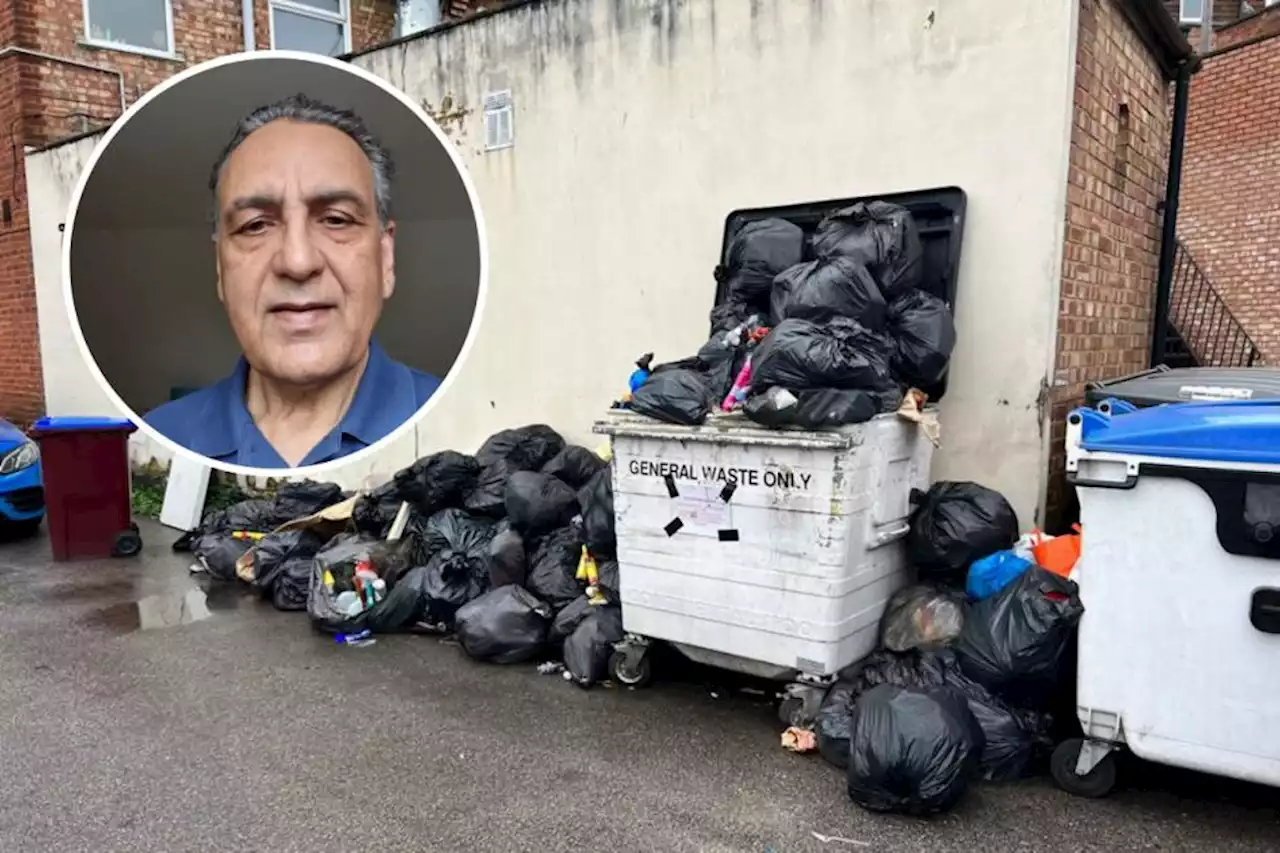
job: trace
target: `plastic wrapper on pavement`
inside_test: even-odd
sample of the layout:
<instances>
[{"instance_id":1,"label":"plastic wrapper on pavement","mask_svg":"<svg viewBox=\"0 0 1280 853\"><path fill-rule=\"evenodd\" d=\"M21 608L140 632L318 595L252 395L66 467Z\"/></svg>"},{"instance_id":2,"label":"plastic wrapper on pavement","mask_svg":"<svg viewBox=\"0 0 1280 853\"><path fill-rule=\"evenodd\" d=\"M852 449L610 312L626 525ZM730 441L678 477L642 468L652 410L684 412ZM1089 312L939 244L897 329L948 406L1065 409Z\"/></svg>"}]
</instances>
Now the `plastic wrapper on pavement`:
<instances>
[{"instance_id":1,"label":"plastic wrapper on pavement","mask_svg":"<svg viewBox=\"0 0 1280 853\"><path fill-rule=\"evenodd\" d=\"M1040 708L1054 695L1061 679L1064 654L1072 641L1084 610L1075 582L1033 566L998 594L969 606L964 626L954 648L965 674L1000 697L1021 707Z\"/></svg>"},{"instance_id":2,"label":"plastic wrapper on pavement","mask_svg":"<svg viewBox=\"0 0 1280 853\"><path fill-rule=\"evenodd\" d=\"M923 816L949 811L957 804L978 774L984 737L963 696L947 688L924 689L883 685L861 694L854 706L847 771L847 790L854 803L871 811Z\"/></svg>"},{"instance_id":3,"label":"plastic wrapper on pavement","mask_svg":"<svg viewBox=\"0 0 1280 853\"><path fill-rule=\"evenodd\" d=\"M966 593L971 600L980 601L997 594L1018 578L1033 565L1031 561L1019 555L1012 550L1000 551L975 561L969 568L966 579Z\"/></svg>"},{"instance_id":4,"label":"plastic wrapper on pavement","mask_svg":"<svg viewBox=\"0 0 1280 853\"><path fill-rule=\"evenodd\" d=\"M572 681L579 686L586 688L607 678L609 661L616 644L624 638L621 608L610 604L591 604L571 635L563 643L563 661Z\"/></svg>"},{"instance_id":5,"label":"plastic wrapper on pavement","mask_svg":"<svg viewBox=\"0 0 1280 853\"><path fill-rule=\"evenodd\" d=\"M505 499L507 516L512 526L526 536L537 536L567 524L578 512L577 494L569 485L547 472L514 472L507 481Z\"/></svg>"},{"instance_id":6,"label":"plastic wrapper on pavement","mask_svg":"<svg viewBox=\"0 0 1280 853\"><path fill-rule=\"evenodd\" d=\"M923 577L934 577L959 583L965 572L974 561L1012 546L1019 539L1019 526L1016 514L1009 502L998 492L972 482L944 482L934 483L927 492L913 491L910 498L913 505L906 542L908 556Z\"/></svg>"},{"instance_id":7,"label":"plastic wrapper on pavement","mask_svg":"<svg viewBox=\"0 0 1280 853\"><path fill-rule=\"evenodd\" d=\"M568 445L554 457L541 469L542 473L551 475L575 490L581 489L600 470L608 464L590 449L576 445Z\"/></svg>"},{"instance_id":8,"label":"plastic wrapper on pavement","mask_svg":"<svg viewBox=\"0 0 1280 853\"><path fill-rule=\"evenodd\" d=\"M580 563L583 540L582 532L579 526L571 525L552 532L539 540L531 556L526 584L528 589L558 612L584 593L585 586L576 579L577 569Z\"/></svg>"},{"instance_id":9,"label":"plastic wrapper on pavement","mask_svg":"<svg viewBox=\"0 0 1280 853\"><path fill-rule=\"evenodd\" d=\"M770 218L745 223L734 235L729 245L727 263L724 267L717 269L717 278L725 282L729 298L738 303L750 306L767 306L775 275L802 261L805 245L805 235L801 228L783 219Z\"/></svg>"},{"instance_id":10,"label":"plastic wrapper on pavement","mask_svg":"<svg viewBox=\"0 0 1280 853\"><path fill-rule=\"evenodd\" d=\"M949 306L942 300L922 290L910 290L888 306L888 327L895 344L891 361L891 368L910 384L923 387L932 387L940 381L946 373L956 341L954 321Z\"/></svg>"},{"instance_id":11,"label":"plastic wrapper on pavement","mask_svg":"<svg viewBox=\"0 0 1280 853\"><path fill-rule=\"evenodd\" d=\"M616 556L615 520L611 469L606 467L597 473L578 495L579 506L581 511L584 542L594 557L603 560L609 560Z\"/></svg>"},{"instance_id":12,"label":"plastic wrapper on pavement","mask_svg":"<svg viewBox=\"0 0 1280 853\"><path fill-rule=\"evenodd\" d=\"M752 354L752 390L778 386L794 391L821 388L880 390L896 387L888 363L890 344L889 338L874 333L849 318L837 318L827 323L819 324L797 319L783 321L768 334Z\"/></svg>"},{"instance_id":13,"label":"plastic wrapper on pavement","mask_svg":"<svg viewBox=\"0 0 1280 853\"><path fill-rule=\"evenodd\" d=\"M533 660L543 652L553 616L551 608L526 589L512 584L491 590L463 606L457 613L456 633L463 650L473 659L500 664L514 664Z\"/></svg>"},{"instance_id":14,"label":"plastic wrapper on pavement","mask_svg":"<svg viewBox=\"0 0 1280 853\"><path fill-rule=\"evenodd\" d=\"M297 611L306 609L313 560L325 543L313 530L298 529L272 533L264 537L255 547L253 584L263 597L271 600L276 608L285 611Z\"/></svg>"},{"instance_id":15,"label":"plastic wrapper on pavement","mask_svg":"<svg viewBox=\"0 0 1280 853\"><path fill-rule=\"evenodd\" d=\"M882 411L883 401L877 394L861 390L819 389L792 391L774 386L748 398L743 408L745 416L755 422L770 428L794 427L813 430L863 423Z\"/></svg>"},{"instance_id":16,"label":"plastic wrapper on pavement","mask_svg":"<svg viewBox=\"0 0 1280 853\"><path fill-rule=\"evenodd\" d=\"M813 252L820 256L844 256L863 263L874 275L887 299L893 300L920 284L924 268L923 248L915 221L905 208L883 201L858 202L829 215L818 226L812 240Z\"/></svg>"},{"instance_id":17,"label":"plastic wrapper on pavement","mask_svg":"<svg viewBox=\"0 0 1280 853\"><path fill-rule=\"evenodd\" d=\"M526 581L528 564L524 538L510 526L509 520L502 520L495 529L495 534L489 545L488 552L489 580L490 586L495 587L511 584L524 585Z\"/></svg>"},{"instance_id":18,"label":"plastic wrapper on pavement","mask_svg":"<svg viewBox=\"0 0 1280 853\"><path fill-rule=\"evenodd\" d=\"M481 468L476 483L463 502L464 507L472 512L499 517L505 514L506 483L511 474L520 471L538 471L555 457L565 446L565 440L548 425L534 424L518 428L503 430L489 437L477 452L475 457Z\"/></svg>"},{"instance_id":19,"label":"plastic wrapper on pavement","mask_svg":"<svg viewBox=\"0 0 1280 853\"><path fill-rule=\"evenodd\" d=\"M796 265L784 271L775 279L771 299L771 320L776 324L787 319L803 319L821 323L837 317L852 318L872 330L881 330L885 326L887 306L877 283L865 266L847 257L823 257Z\"/></svg>"},{"instance_id":20,"label":"plastic wrapper on pavement","mask_svg":"<svg viewBox=\"0 0 1280 853\"><path fill-rule=\"evenodd\" d=\"M953 592L928 584L922 584L901 589L890 598L881 621L881 642L884 647L893 652L906 652L914 650L930 650L948 646L958 638L964 622L963 598Z\"/></svg>"}]
</instances>

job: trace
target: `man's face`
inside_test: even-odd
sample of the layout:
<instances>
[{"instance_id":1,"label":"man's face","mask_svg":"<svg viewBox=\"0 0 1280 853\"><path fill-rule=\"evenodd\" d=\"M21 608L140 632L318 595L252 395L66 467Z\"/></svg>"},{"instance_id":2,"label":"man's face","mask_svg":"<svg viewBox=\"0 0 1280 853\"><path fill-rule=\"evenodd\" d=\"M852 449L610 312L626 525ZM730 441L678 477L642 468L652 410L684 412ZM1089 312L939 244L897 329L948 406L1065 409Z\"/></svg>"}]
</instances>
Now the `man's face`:
<instances>
[{"instance_id":1,"label":"man's face","mask_svg":"<svg viewBox=\"0 0 1280 853\"><path fill-rule=\"evenodd\" d=\"M247 360L255 370L271 378L294 385L320 384L359 364L384 302L394 289L393 227L382 230L375 205L372 167L359 146L343 132L327 126L278 119L249 135L224 163L218 195L219 235L217 239L218 294Z\"/></svg>"}]
</instances>

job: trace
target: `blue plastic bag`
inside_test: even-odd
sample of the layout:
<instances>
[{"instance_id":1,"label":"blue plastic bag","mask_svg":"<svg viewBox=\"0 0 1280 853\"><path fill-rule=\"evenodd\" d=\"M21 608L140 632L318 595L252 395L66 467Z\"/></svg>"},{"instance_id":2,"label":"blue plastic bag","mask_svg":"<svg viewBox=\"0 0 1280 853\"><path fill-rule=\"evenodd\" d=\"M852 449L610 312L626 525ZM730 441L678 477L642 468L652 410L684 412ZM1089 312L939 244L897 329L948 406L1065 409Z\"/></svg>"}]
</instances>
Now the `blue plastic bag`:
<instances>
[{"instance_id":1,"label":"blue plastic bag","mask_svg":"<svg viewBox=\"0 0 1280 853\"><path fill-rule=\"evenodd\" d=\"M988 598L999 593L1010 583L1021 575L1034 564L1010 550L997 552L974 562L968 571L966 583L966 592L971 600L978 601Z\"/></svg>"}]
</instances>

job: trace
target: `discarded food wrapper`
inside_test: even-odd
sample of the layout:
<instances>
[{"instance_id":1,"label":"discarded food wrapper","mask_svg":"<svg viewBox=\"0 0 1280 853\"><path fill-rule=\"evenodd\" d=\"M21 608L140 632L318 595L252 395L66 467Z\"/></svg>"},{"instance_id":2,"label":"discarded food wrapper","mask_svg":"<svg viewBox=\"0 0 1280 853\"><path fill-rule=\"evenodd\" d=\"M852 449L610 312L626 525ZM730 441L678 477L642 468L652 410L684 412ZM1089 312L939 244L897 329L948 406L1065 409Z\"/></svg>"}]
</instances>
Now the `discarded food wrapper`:
<instances>
[{"instance_id":1,"label":"discarded food wrapper","mask_svg":"<svg viewBox=\"0 0 1280 853\"><path fill-rule=\"evenodd\" d=\"M817 740L813 731L795 727L791 727L782 733L781 742L783 748L798 753L808 753L817 750Z\"/></svg>"},{"instance_id":2,"label":"discarded food wrapper","mask_svg":"<svg viewBox=\"0 0 1280 853\"><path fill-rule=\"evenodd\" d=\"M907 391L897 412L899 417L918 424L924 433L935 447L940 447L940 426L935 412L925 412L924 408L928 398L924 392L916 388L912 388Z\"/></svg>"}]
</instances>

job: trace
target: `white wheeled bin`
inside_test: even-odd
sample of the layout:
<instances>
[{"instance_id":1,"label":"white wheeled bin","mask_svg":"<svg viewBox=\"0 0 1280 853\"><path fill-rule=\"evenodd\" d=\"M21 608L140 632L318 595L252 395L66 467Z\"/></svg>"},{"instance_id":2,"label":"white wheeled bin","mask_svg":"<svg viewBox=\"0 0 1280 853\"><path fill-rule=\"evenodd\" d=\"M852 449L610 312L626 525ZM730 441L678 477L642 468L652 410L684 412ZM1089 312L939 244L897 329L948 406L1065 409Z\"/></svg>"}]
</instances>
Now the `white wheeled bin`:
<instances>
[{"instance_id":1,"label":"white wheeled bin","mask_svg":"<svg viewBox=\"0 0 1280 853\"><path fill-rule=\"evenodd\" d=\"M1083 532L1078 578L1085 611L1079 628L1078 713L1086 739L1063 742L1054 755L1053 774L1060 787L1083 796L1104 796L1115 783L1114 749L1125 748L1144 760L1280 787L1280 501L1280 400L1173 404L1138 410L1125 401L1107 400L1095 410L1079 409L1068 415L1067 476L1078 492Z\"/></svg>"},{"instance_id":2,"label":"white wheeled bin","mask_svg":"<svg viewBox=\"0 0 1280 853\"><path fill-rule=\"evenodd\" d=\"M891 595L911 580L901 540L907 531L910 490L928 488L933 445L918 425L889 413L865 423L827 431L765 430L738 414L716 414L699 427L669 425L620 410L594 426L596 432L611 436L619 585L625 636L610 666L614 679L637 687L650 679L649 642L666 641L695 662L788 683L779 714L785 722L811 718L837 672L875 650L880 618Z\"/></svg>"}]
</instances>

